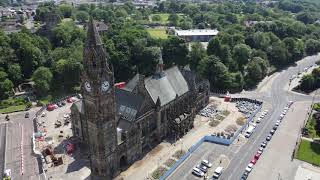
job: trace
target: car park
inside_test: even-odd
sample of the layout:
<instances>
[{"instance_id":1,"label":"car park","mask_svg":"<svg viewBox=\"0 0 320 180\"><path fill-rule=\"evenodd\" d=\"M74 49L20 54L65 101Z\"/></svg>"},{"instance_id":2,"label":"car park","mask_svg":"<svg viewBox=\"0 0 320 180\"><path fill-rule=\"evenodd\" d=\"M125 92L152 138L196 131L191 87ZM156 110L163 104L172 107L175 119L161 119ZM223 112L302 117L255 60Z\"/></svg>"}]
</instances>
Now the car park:
<instances>
[{"instance_id":1,"label":"car park","mask_svg":"<svg viewBox=\"0 0 320 180\"><path fill-rule=\"evenodd\" d=\"M252 170L254 164L250 163L249 163L245 170L246 172L250 173Z\"/></svg>"},{"instance_id":2,"label":"car park","mask_svg":"<svg viewBox=\"0 0 320 180\"><path fill-rule=\"evenodd\" d=\"M223 169L223 167L217 167L214 172L213 174L213 178L216 179L217 179L221 176Z\"/></svg>"},{"instance_id":3,"label":"car park","mask_svg":"<svg viewBox=\"0 0 320 180\"><path fill-rule=\"evenodd\" d=\"M203 165L204 164L200 164L195 167L199 169L203 172L206 173L208 170L207 166Z\"/></svg>"},{"instance_id":4,"label":"car park","mask_svg":"<svg viewBox=\"0 0 320 180\"><path fill-rule=\"evenodd\" d=\"M202 160L201 163L202 164L209 168L213 167L212 166L212 163L211 163L207 160Z\"/></svg>"},{"instance_id":5,"label":"car park","mask_svg":"<svg viewBox=\"0 0 320 180\"><path fill-rule=\"evenodd\" d=\"M195 167L194 169L193 167L192 174L193 174L197 176L202 177L204 176L204 172L203 172L199 169Z\"/></svg>"}]
</instances>

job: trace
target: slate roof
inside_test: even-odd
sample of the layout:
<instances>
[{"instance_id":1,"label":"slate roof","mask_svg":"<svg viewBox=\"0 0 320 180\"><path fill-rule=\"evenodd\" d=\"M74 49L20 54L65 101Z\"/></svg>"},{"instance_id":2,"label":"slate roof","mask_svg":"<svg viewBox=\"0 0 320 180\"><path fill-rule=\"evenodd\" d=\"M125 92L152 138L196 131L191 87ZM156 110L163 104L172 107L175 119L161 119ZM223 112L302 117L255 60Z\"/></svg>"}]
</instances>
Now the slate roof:
<instances>
[{"instance_id":1,"label":"slate roof","mask_svg":"<svg viewBox=\"0 0 320 180\"><path fill-rule=\"evenodd\" d=\"M189 88L187 83L177 66L175 66L171 68L164 71L165 76L164 76L160 78L155 78L152 76L145 79L145 87L152 99L155 104L156 102L158 97L159 97L161 104L161 106L165 105L175 99L178 94L178 97L184 94L189 91Z\"/></svg>"},{"instance_id":2,"label":"slate roof","mask_svg":"<svg viewBox=\"0 0 320 180\"><path fill-rule=\"evenodd\" d=\"M134 94L125 90L120 89L116 88L115 90L116 104L117 113L124 119L131 121L135 120L136 117L143 103L144 99L142 96Z\"/></svg>"},{"instance_id":3,"label":"slate roof","mask_svg":"<svg viewBox=\"0 0 320 180\"><path fill-rule=\"evenodd\" d=\"M131 121L135 120L141 107L144 100L144 98L140 96L124 90L116 88L115 90L116 104L116 110L119 116L120 114L121 118L126 120ZM77 108L77 110L81 113L83 113L82 101L77 101L79 102L75 102L73 106Z\"/></svg>"},{"instance_id":4,"label":"slate roof","mask_svg":"<svg viewBox=\"0 0 320 180\"><path fill-rule=\"evenodd\" d=\"M139 81L139 79L141 75L137 73L125 86L123 89L128 91L132 92L133 90L136 86Z\"/></svg>"}]
</instances>

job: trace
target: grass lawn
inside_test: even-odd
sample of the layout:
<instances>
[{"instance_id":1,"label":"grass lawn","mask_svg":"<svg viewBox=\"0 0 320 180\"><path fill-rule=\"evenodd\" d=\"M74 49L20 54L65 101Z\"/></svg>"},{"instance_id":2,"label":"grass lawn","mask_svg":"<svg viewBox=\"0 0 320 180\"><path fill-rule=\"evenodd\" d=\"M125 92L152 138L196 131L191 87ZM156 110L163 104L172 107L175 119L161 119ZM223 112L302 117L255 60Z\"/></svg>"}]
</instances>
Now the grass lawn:
<instances>
[{"instance_id":1,"label":"grass lawn","mask_svg":"<svg viewBox=\"0 0 320 180\"><path fill-rule=\"evenodd\" d=\"M26 107L26 105L19 105L15 106L11 106L6 108L0 109L0 113L9 113L17 111L23 111Z\"/></svg>"},{"instance_id":2,"label":"grass lawn","mask_svg":"<svg viewBox=\"0 0 320 180\"><path fill-rule=\"evenodd\" d=\"M298 153L296 158L300 160L308 162L315 165L320 166L320 144L314 143L315 142L310 142L306 140L302 140L299 146Z\"/></svg>"},{"instance_id":3,"label":"grass lawn","mask_svg":"<svg viewBox=\"0 0 320 180\"><path fill-rule=\"evenodd\" d=\"M147 31L150 35L152 37L158 39L167 39L168 37L164 28L148 28Z\"/></svg>"}]
</instances>

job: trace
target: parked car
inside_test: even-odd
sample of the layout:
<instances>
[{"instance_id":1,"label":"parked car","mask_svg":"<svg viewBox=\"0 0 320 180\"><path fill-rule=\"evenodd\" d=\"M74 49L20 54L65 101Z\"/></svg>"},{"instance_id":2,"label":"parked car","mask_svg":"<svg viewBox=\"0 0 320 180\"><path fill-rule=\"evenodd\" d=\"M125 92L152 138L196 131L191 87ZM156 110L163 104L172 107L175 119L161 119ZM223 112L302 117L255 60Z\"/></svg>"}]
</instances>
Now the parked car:
<instances>
[{"instance_id":1,"label":"parked car","mask_svg":"<svg viewBox=\"0 0 320 180\"><path fill-rule=\"evenodd\" d=\"M204 176L204 172L203 172L199 169L195 167L194 169L193 167L192 174L193 174L197 176L202 177Z\"/></svg>"},{"instance_id":2,"label":"parked car","mask_svg":"<svg viewBox=\"0 0 320 180\"><path fill-rule=\"evenodd\" d=\"M278 125L277 127L276 124L273 128L273 130L277 130Z\"/></svg>"},{"instance_id":3,"label":"parked car","mask_svg":"<svg viewBox=\"0 0 320 180\"><path fill-rule=\"evenodd\" d=\"M258 160L260 157L261 155L262 154L257 152L254 157L254 158Z\"/></svg>"},{"instance_id":4,"label":"parked car","mask_svg":"<svg viewBox=\"0 0 320 180\"><path fill-rule=\"evenodd\" d=\"M263 147L260 147L257 152L257 153L262 154L264 149Z\"/></svg>"},{"instance_id":5,"label":"parked car","mask_svg":"<svg viewBox=\"0 0 320 180\"><path fill-rule=\"evenodd\" d=\"M272 135L270 133L266 138L267 141L270 141L272 137Z\"/></svg>"},{"instance_id":6,"label":"parked car","mask_svg":"<svg viewBox=\"0 0 320 180\"><path fill-rule=\"evenodd\" d=\"M200 164L195 167L199 169L203 172L206 173L208 170L208 168L204 165Z\"/></svg>"},{"instance_id":7,"label":"parked car","mask_svg":"<svg viewBox=\"0 0 320 180\"><path fill-rule=\"evenodd\" d=\"M46 112L42 112L41 117L45 117L46 116Z\"/></svg>"},{"instance_id":8,"label":"parked car","mask_svg":"<svg viewBox=\"0 0 320 180\"><path fill-rule=\"evenodd\" d=\"M212 163L211 163L207 160L202 160L201 163L202 164L209 168L213 167L212 166Z\"/></svg>"},{"instance_id":9,"label":"parked car","mask_svg":"<svg viewBox=\"0 0 320 180\"><path fill-rule=\"evenodd\" d=\"M254 158L249 162L255 165L257 161L258 160Z\"/></svg>"},{"instance_id":10,"label":"parked car","mask_svg":"<svg viewBox=\"0 0 320 180\"><path fill-rule=\"evenodd\" d=\"M267 141L265 141L261 143L261 147L265 148L267 145Z\"/></svg>"},{"instance_id":11,"label":"parked car","mask_svg":"<svg viewBox=\"0 0 320 180\"><path fill-rule=\"evenodd\" d=\"M248 172L244 172L241 177L241 180L246 180L248 177L249 173Z\"/></svg>"},{"instance_id":12,"label":"parked car","mask_svg":"<svg viewBox=\"0 0 320 180\"><path fill-rule=\"evenodd\" d=\"M29 118L30 115L28 111L25 115L25 118Z\"/></svg>"},{"instance_id":13,"label":"parked car","mask_svg":"<svg viewBox=\"0 0 320 180\"><path fill-rule=\"evenodd\" d=\"M272 136L275 132L275 130L273 128L270 132L271 135L272 133Z\"/></svg>"},{"instance_id":14,"label":"parked car","mask_svg":"<svg viewBox=\"0 0 320 180\"><path fill-rule=\"evenodd\" d=\"M262 119L260 116L256 121L256 123L260 123Z\"/></svg>"},{"instance_id":15,"label":"parked car","mask_svg":"<svg viewBox=\"0 0 320 180\"><path fill-rule=\"evenodd\" d=\"M245 170L246 172L250 173L252 170L254 164L250 163L249 163Z\"/></svg>"},{"instance_id":16,"label":"parked car","mask_svg":"<svg viewBox=\"0 0 320 180\"><path fill-rule=\"evenodd\" d=\"M67 104L63 101L61 102L62 106L65 106Z\"/></svg>"},{"instance_id":17,"label":"parked car","mask_svg":"<svg viewBox=\"0 0 320 180\"><path fill-rule=\"evenodd\" d=\"M223 169L223 167L217 167L213 174L213 178L216 179L217 179L221 176Z\"/></svg>"}]
</instances>

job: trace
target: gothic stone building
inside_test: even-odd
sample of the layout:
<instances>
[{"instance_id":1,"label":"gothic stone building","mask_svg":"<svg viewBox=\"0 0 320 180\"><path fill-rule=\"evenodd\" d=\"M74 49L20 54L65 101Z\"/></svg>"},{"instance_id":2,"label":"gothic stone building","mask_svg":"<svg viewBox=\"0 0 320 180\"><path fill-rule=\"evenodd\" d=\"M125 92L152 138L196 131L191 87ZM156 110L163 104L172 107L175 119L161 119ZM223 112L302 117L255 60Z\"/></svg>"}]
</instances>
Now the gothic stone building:
<instances>
[{"instance_id":1,"label":"gothic stone building","mask_svg":"<svg viewBox=\"0 0 320 180\"><path fill-rule=\"evenodd\" d=\"M111 179L137 160L141 159L145 154L158 144L165 138L171 138L176 140L185 134L193 127L194 119L197 111L208 103L209 95L209 81L200 78L190 70L184 69L180 69L175 66L164 70L161 56L154 76L146 77L138 73L128 82L124 88L120 89L114 86L114 74L113 69L106 58L106 53L94 23L91 19L88 26L88 35L84 50L83 60L84 70L81 77L82 81L81 89L83 100L75 103L71 106L72 127L74 135L79 136L89 148L90 154L90 164L93 179Z\"/></svg>"}]
</instances>

